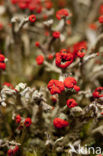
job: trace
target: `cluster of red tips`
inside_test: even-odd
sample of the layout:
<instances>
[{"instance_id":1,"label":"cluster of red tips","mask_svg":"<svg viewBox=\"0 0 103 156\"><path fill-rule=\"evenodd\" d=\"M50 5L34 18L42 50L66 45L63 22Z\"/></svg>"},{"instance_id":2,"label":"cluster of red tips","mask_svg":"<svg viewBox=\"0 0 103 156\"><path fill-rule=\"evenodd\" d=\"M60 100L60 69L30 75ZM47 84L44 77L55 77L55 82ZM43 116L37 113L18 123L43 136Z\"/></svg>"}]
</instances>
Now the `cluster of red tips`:
<instances>
[{"instance_id":1,"label":"cluster of red tips","mask_svg":"<svg viewBox=\"0 0 103 156\"><path fill-rule=\"evenodd\" d=\"M25 126L28 127L32 124L31 117L30 119L29 117L24 120L26 121L23 121ZM21 124L22 120L21 116L18 114L15 119L15 120L17 124ZM19 130L21 127L20 125ZM22 127L23 129L23 126Z\"/></svg>"},{"instance_id":2,"label":"cluster of red tips","mask_svg":"<svg viewBox=\"0 0 103 156\"><path fill-rule=\"evenodd\" d=\"M74 46L70 48L66 49L59 50L61 51L56 53L56 57L55 61L57 66L60 68L64 69L68 67L72 62L73 64L73 62L77 57L82 58L84 57L86 52L87 46L86 42L85 41L81 42L74 44Z\"/></svg>"},{"instance_id":3,"label":"cluster of red tips","mask_svg":"<svg viewBox=\"0 0 103 156\"><path fill-rule=\"evenodd\" d=\"M103 97L103 87L97 87L93 93L93 97L95 98L99 98Z\"/></svg>"},{"instance_id":4,"label":"cluster of red tips","mask_svg":"<svg viewBox=\"0 0 103 156\"><path fill-rule=\"evenodd\" d=\"M56 80L51 80L50 82L49 80L48 86L47 86L50 91L50 92L52 95L55 94L60 94L63 90L64 92L64 86L63 82Z\"/></svg>"},{"instance_id":5,"label":"cluster of red tips","mask_svg":"<svg viewBox=\"0 0 103 156\"><path fill-rule=\"evenodd\" d=\"M69 13L67 9L62 9L56 12L56 17L59 21L60 20L64 17L70 16L69 15Z\"/></svg>"},{"instance_id":6,"label":"cluster of red tips","mask_svg":"<svg viewBox=\"0 0 103 156\"><path fill-rule=\"evenodd\" d=\"M44 8L49 9L51 9L53 5L52 1L50 0L46 0L42 2L42 0L11 0L11 2L13 5L17 5L20 9L24 10L25 9L29 9L31 11L35 11L37 13L41 13Z\"/></svg>"},{"instance_id":7,"label":"cluster of red tips","mask_svg":"<svg viewBox=\"0 0 103 156\"><path fill-rule=\"evenodd\" d=\"M73 61L74 60L73 57L72 53L69 53L65 50L67 49L64 49L60 51L61 52L56 53L56 60L55 58L56 64L57 66L64 69L65 68L67 68Z\"/></svg>"},{"instance_id":8,"label":"cluster of red tips","mask_svg":"<svg viewBox=\"0 0 103 156\"><path fill-rule=\"evenodd\" d=\"M47 86L50 91L50 92L52 95L55 94L61 94L62 90L63 92L65 88L72 89L74 89L77 93L80 89L79 85L78 87L77 84L77 80L76 82L75 78L71 77L67 77L64 81L64 82L56 80L50 80L48 84L48 86Z\"/></svg>"},{"instance_id":9,"label":"cluster of red tips","mask_svg":"<svg viewBox=\"0 0 103 156\"><path fill-rule=\"evenodd\" d=\"M77 92L81 89L79 88L81 87L77 86L77 82L74 77L67 77L64 81L64 86L69 89L73 89Z\"/></svg>"},{"instance_id":10,"label":"cluster of red tips","mask_svg":"<svg viewBox=\"0 0 103 156\"><path fill-rule=\"evenodd\" d=\"M85 53L84 54L84 50L87 50L87 43L84 41L80 42L79 42L73 45L72 49L74 49L70 52L72 52L74 59L78 57L84 57ZM70 49L69 48L69 50L70 50ZM82 53L83 53L83 54L82 55Z\"/></svg>"},{"instance_id":11,"label":"cluster of red tips","mask_svg":"<svg viewBox=\"0 0 103 156\"><path fill-rule=\"evenodd\" d=\"M54 126L59 129L66 127L69 125L68 121L65 120L60 118L55 118L53 121Z\"/></svg>"}]
</instances>

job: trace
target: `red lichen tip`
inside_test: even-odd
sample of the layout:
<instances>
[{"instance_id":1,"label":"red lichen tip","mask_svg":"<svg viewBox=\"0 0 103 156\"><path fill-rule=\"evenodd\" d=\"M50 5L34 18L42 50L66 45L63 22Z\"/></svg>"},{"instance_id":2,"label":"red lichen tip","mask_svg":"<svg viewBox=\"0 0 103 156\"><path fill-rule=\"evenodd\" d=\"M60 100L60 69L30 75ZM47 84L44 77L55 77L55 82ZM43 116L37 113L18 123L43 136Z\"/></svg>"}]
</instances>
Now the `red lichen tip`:
<instances>
[{"instance_id":1,"label":"red lichen tip","mask_svg":"<svg viewBox=\"0 0 103 156\"><path fill-rule=\"evenodd\" d=\"M76 101L73 99L69 99L68 98L67 103L68 108L72 108L78 105Z\"/></svg>"},{"instance_id":2,"label":"red lichen tip","mask_svg":"<svg viewBox=\"0 0 103 156\"><path fill-rule=\"evenodd\" d=\"M37 40L35 43L36 48L37 47L41 46L40 45L40 44Z\"/></svg>"},{"instance_id":3,"label":"red lichen tip","mask_svg":"<svg viewBox=\"0 0 103 156\"><path fill-rule=\"evenodd\" d=\"M31 124L32 123L31 118L26 118L24 122L24 125L27 127L29 127Z\"/></svg>"},{"instance_id":4,"label":"red lichen tip","mask_svg":"<svg viewBox=\"0 0 103 156\"><path fill-rule=\"evenodd\" d=\"M54 38L59 38L60 36L60 32L56 31L54 32L52 33L54 34L52 34Z\"/></svg>"},{"instance_id":5,"label":"red lichen tip","mask_svg":"<svg viewBox=\"0 0 103 156\"><path fill-rule=\"evenodd\" d=\"M103 16L102 14L99 18L99 23L101 23L102 25L103 21Z\"/></svg>"},{"instance_id":6,"label":"red lichen tip","mask_svg":"<svg viewBox=\"0 0 103 156\"><path fill-rule=\"evenodd\" d=\"M8 156L13 156L14 154L13 149L9 149L7 153Z\"/></svg>"},{"instance_id":7,"label":"red lichen tip","mask_svg":"<svg viewBox=\"0 0 103 156\"><path fill-rule=\"evenodd\" d=\"M16 123L20 123L21 121L21 117L22 116L18 115L16 117Z\"/></svg>"},{"instance_id":8,"label":"red lichen tip","mask_svg":"<svg viewBox=\"0 0 103 156\"><path fill-rule=\"evenodd\" d=\"M69 125L68 121L65 120L60 118L55 118L53 121L53 123L55 127L56 128L60 129L68 126Z\"/></svg>"},{"instance_id":9,"label":"red lichen tip","mask_svg":"<svg viewBox=\"0 0 103 156\"><path fill-rule=\"evenodd\" d=\"M53 59L53 55L51 54L48 55L48 60L52 60Z\"/></svg>"},{"instance_id":10,"label":"red lichen tip","mask_svg":"<svg viewBox=\"0 0 103 156\"><path fill-rule=\"evenodd\" d=\"M36 16L34 15L30 15L29 17L29 21L32 23L34 23L36 20Z\"/></svg>"},{"instance_id":11,"label":"red lichen tip","mask_svg":"<svg viewBox=\"0 0 103 156\"><path fill-rule=\"evenodd\" d=\"M4 61L5 60L5 56L1 54L0 55L0 69L5 70L6 69L6 65Z\"/></svg>"},{"instance_id":12,"label":"red lichen tip","mask_svg":"<svg viewBox=\"0 0 103 156\"><path fill-rule=\"evenodd\" d=\"M44 60L44 57L41 55L40 55L36 57L36 61L38 65L39 65L43 64Z\"/></svg>"}]
</instances>

